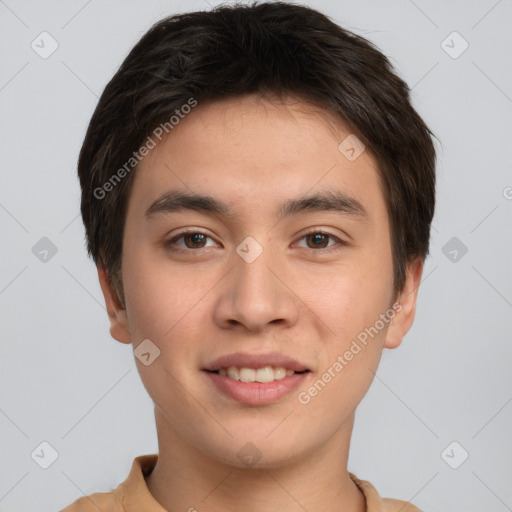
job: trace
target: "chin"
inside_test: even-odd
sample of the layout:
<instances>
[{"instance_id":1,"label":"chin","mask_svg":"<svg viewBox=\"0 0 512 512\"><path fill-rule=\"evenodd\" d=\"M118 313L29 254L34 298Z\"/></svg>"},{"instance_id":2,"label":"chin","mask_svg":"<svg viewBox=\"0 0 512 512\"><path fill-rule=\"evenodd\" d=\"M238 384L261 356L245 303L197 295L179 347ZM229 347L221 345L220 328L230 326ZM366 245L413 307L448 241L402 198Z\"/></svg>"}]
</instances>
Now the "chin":
<instances>
[{"instance_id":1,"label":"chin","mask_svg":"<svg viewBox=\"0 0 512 512\"><path fill-rule=\"evenodd\" d=\"M214 458L230 466L242 469L269 469L278 468L296 462L304 453L304 444L289 436L275 433L265 437L272 429L266 428L253 436L248 433L237 435L227 441L225 437L220 444L212 448L211 439L204 440L204 445L208 446L208 453Z\"/></svg>"}]
</instances>

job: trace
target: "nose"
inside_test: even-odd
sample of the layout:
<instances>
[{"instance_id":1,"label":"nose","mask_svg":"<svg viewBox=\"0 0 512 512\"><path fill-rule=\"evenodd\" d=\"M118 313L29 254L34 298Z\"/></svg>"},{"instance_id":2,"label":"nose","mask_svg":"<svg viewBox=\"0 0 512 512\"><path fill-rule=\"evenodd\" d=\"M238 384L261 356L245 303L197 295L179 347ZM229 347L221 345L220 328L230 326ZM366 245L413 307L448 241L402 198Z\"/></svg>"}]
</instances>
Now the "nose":
<instances>
[{"instance_id":1,"label":"nose","mask_svg":"<svg viewBox=\"0 0 512 512\"><path fill-rule=\"evenodd\" d=\"M244 259L242 251L234 255L232 269L223 279L215 306L215 321L223 328L230 328L237 327L256 332L264 330L269 324L291 327L298 321L300 300L293 290L294 286L293 279L291 272L287 272L286 261L279 261L276 254L269 249L264 249L255 260Z\"/></svg>"}]
</instances>

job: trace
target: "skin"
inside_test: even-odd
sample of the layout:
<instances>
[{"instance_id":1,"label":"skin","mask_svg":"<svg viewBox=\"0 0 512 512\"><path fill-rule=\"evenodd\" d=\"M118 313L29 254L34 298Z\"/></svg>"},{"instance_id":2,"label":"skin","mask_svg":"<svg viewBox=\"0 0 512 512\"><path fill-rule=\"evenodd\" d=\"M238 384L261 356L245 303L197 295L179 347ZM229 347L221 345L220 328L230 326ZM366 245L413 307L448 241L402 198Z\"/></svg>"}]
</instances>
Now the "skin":
<instances>
[{"instance_id":1,"label":"skin","mask_svg":"<svg viewBox=\"0 0 512 512\"><path fill-rule=\"evenodd\" d=\"M372 325L394 302L390 226L375 160L368 150L350 162L337 146L351 132L341 120L298 99L281 102L246 96L199 105L147 156L137 169L128 207L123 243L122 270L126 307L122 307L109 286L104 268L97 267L114 339L135 347L148 337L160 349L160 356L147 366L135 359L145 387L154 402L160 459L146 482L155 499L167 510L250 511L365 511L365 499L348 475L347 462L355 409L369 388L384 348L397 348L413 322L423 261L417 259L408 265L406 283L400 295L401 310L307 405L299 402L296 395L310 387L348 348L359 332ZM220 393L200 369L219 356L239 351L254 353L277 351L295 358L312 370L301 387L273 404L258 407L241 404ZM366 218L331 211L299 213L276 223L274 215L281 202L322 190L339 190L361 202L368 214ZM176 190L204 194L228 202L238 216L229 218L188 210L145 219L144 212L162 193ZM249 264L234 250L249 235L264 249L256 260ZM184 252L172 252L164 245L184 228L196 229L211 238L180 238L174 244ZM257 447L262 457L249 468L236 455L248 441ZM309 229L334 236L316 241L303 234Z\"/></svg>"}]
</instances>

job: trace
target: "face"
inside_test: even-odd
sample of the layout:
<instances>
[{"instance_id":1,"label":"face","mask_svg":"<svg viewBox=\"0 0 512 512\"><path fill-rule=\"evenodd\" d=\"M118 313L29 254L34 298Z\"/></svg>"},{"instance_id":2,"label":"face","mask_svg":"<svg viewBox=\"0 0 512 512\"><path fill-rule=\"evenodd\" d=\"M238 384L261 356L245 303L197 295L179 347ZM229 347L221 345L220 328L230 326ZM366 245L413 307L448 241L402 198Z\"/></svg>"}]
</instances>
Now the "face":
<instances>
[{"instance_id":1,"label":"face","mask_svg":"<svg viewBox=\"0 0 512 512\"><path fill-rule=\"evenodd\" d=\"M412 321L420 264L409 274L401 307L393 307L393 272L390 227L376 162L367 149L355 158L349 141L338 147L351 133L339 119L297 100L276 103L248 96L198 106L138 165L128 206L123 243L122 271L126 310L115 304L101 272L102 287L109 306L112 335L121 342L132 343L135 350L144 340L145 363L135 357L143 382L167 431L177 439L220 461L243 467L245 453L269 467L318 451L350 431L354 411L370 385L384 346L396 347Z\"/></svg>"}]
</instances>

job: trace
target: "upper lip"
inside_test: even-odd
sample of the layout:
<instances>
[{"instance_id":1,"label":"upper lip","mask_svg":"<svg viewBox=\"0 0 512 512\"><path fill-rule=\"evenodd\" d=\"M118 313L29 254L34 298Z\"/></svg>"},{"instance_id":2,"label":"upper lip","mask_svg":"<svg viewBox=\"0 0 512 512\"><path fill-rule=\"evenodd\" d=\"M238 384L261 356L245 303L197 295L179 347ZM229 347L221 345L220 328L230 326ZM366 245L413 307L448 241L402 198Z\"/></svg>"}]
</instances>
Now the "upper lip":
<instances>
[{"instance_id":1,"label":"upper lip","mask_svg":"<svg viewBox=\"0 0 512 512\"><path fill-rule=\"evenodd\" d=\"M254 354L237 352L238 353L229 354L218 358L205 367L204 370L211 371L216 371L222 368L228 368L232 366L239 368L262 368L267 366L276 367L282 367L296 371L304 371L309 369L306 366L294 359L283 354L276 352L258 354Z\"/></svg>"}]
</instances>

